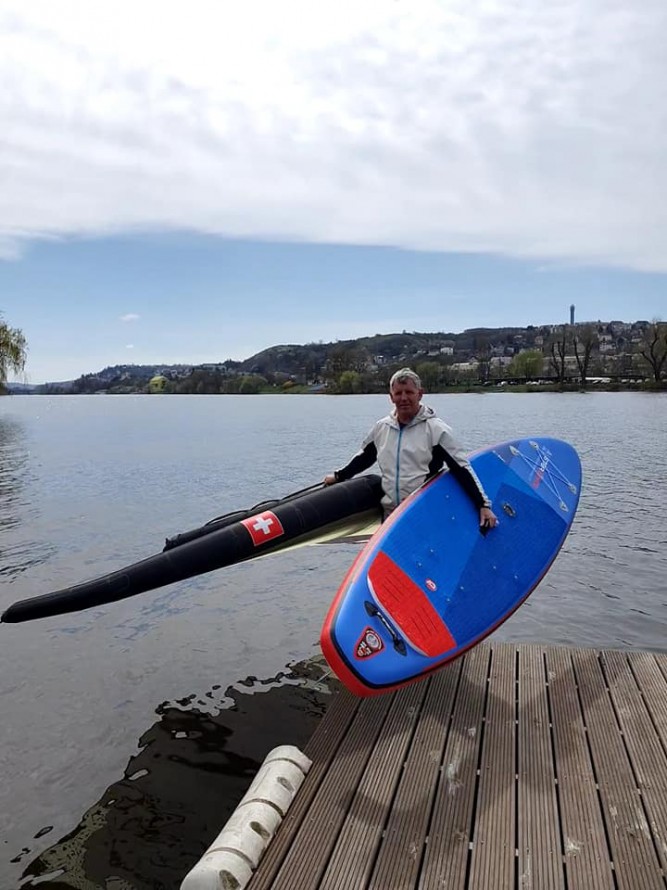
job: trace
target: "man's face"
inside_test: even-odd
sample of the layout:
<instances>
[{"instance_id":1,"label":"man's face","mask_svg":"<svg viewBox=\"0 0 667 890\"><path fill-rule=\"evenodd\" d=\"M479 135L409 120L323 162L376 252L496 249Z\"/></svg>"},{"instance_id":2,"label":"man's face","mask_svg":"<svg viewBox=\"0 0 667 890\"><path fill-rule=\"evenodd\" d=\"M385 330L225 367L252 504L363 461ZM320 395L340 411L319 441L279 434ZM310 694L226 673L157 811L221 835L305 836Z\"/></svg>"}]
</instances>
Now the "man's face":
<instances>
[{"instance_id":1,"label":"man's face","mask_svg":"<svg viewBox=\"0 0 667 890\"><path fill-rule=\"evenodd\" d=\"M412 381L407 381L404 383L396 382L390 391L390 397L396 409L397 420L401 423L407 423L414 418L418 411L421 399L423 394L423 390L416 387Z\"/></svg>"}]
</instances>

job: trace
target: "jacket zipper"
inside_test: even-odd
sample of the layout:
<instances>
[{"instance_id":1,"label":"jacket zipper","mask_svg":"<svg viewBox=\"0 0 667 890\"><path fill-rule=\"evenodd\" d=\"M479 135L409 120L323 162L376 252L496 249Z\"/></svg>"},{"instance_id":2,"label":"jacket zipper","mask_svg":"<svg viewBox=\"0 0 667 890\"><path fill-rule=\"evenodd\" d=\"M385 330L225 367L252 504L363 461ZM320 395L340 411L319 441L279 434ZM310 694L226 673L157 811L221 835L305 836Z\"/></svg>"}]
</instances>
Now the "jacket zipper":
<instances>
[{"instance_id":1,"label":"jacket zipper","mask_svg":"<svg viewBox=\"0 0 667 890\"><path fill-rule=\"evenodd\" d=\"M404 427L399 425L399 433L397 445L396 464L395 500L395 508L400 504L400 488L399 484L400 476L400 455L401 441Z\"/></svg>"}]
</instances>

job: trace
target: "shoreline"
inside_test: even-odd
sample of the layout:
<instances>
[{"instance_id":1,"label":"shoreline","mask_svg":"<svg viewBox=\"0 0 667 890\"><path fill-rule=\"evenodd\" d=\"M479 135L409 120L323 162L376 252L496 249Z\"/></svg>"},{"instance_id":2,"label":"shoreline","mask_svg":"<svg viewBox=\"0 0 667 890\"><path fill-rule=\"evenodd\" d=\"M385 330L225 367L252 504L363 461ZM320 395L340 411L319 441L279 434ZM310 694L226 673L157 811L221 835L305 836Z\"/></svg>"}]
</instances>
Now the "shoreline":
<instances>
[{"instance_id":1,"label":"shoreline","mask_svg":"<svg viewBox=\"0 0 667 890\"><path fill-rule=\"evenodd\" d=\"M631 392L644 393L667 393L667 380L657 384L653 382L617 383L592 383L584 387L579 384L569 383L562 385L529 381L522 383L500 381L496 383L453 384L443 388L429 389L425 391L426 395L473 393L479 394L490 393L551 393L555 394L572 393L592 393L596 392L619 393ZM231 392L203 393L192 392L184 393L173 393L166 391L152 393L140 388L121 387L91 392L28 392L12 391L0 392L0 397L32 397L120 395L183 396L201 395L208 396L243 396L270 395L281 396L298 395L321 396L384 395L386 391L382 389L375 389L363 392L343 392L297 385L288 389L276 388L266 388L250 393Z\"/></svg>"}]
</instances>

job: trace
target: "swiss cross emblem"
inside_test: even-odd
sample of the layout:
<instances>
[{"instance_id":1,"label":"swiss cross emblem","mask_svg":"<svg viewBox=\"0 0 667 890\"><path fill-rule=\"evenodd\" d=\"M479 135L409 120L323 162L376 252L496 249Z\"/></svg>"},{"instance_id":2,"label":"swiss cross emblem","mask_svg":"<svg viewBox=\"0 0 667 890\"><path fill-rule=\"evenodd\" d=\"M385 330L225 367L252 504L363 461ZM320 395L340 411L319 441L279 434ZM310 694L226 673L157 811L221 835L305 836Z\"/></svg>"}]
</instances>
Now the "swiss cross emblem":
<instances>
[{"instance_id":1,"label":"swiss cross emblem","mask_svg":"<svg viewBox=\"0 0 667 890\"><path fill-rule=\"evenodd\" d=\"M268 541L281 536L284 534L284 530L277 516L272 511L266 511L260 514L257 514L247 519L243 520L241 524L245 526L249 533L255 546L260 545Z\"/></svg>"},{"instance_id":2,"label":"swiss cross emblem","mask_svg":"<svg viewBox=\"0 0 667 890\"><path fill-rule=\"evenodd\" d=\"M379 653L384 647L383 641L373 628L367 626L356 645L355 650L355 654L358 659L367 658Z\"/></svg>"}]
</instances>

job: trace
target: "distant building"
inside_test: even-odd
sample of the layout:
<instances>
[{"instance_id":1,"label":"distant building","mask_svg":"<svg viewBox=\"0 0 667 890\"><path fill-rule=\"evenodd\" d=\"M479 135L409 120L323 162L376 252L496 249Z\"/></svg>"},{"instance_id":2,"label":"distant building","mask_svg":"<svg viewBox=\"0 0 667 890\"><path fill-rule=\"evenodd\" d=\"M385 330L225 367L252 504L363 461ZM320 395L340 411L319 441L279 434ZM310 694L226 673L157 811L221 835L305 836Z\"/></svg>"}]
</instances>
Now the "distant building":
<instances>
[{"instance_id":1,"label":"distant building","mask_svg":"<svg viewBox=\"0 0 667 890\"><path fill-rule=\"evenodd\" d=\"M448 367L453 372L470 373L476 371L479 365L479 363L474 357L471 361L454 363Z\"/></svg>"},{"instance_id":2,"label":"distant building","mask_svg":"<svg viewBox=\"0 0 667 890\"><path fill-rule=\"evenodd\" d=\"M500 370L506 367L508 367L512 360L512 357L508 356L493 356L489 362L489 367L493 369Z\"/></svg>"},{"instance_id":3,"label":"distant building","mask_svg":"<svg viewBox=\"0 0 667 890\"><path fill-rule=\"evenodd\" d=\"M203 363L196 367L204 371L212 372L216 372L226 373L228 370L228 366L224 363L217 362L219 363Z\"/></svg>"},{"instance_id":4,"label":"distant building","mask_svg":"<svg viewBox=\"0 0 667 890\"><path fill-rule=\"evenodd\" d=\"M571 303L570 310L570 324L574 326L575 320L575 305Z\"/></svg>"}]
</instances>

